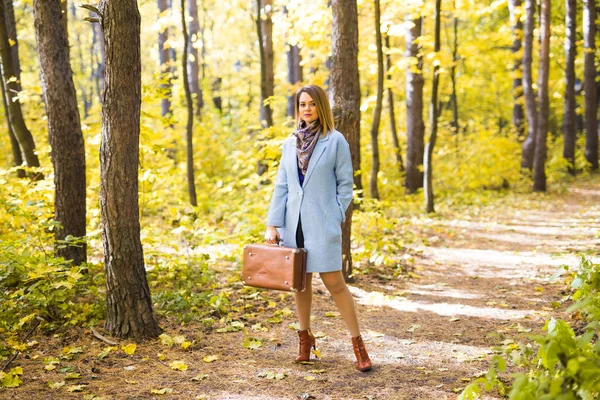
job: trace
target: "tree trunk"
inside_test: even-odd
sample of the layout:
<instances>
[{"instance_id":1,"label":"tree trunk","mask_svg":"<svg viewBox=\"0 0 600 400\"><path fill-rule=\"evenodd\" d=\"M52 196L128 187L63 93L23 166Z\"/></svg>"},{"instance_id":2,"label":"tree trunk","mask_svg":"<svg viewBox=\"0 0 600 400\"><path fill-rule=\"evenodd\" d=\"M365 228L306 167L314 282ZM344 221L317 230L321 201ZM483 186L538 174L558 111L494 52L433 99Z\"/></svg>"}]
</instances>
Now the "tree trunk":
<instances>
[{"instance_id":1,"label":"tree trunk","mask_svg":"<svg viewBox=\"0 0 600 400\"><path fill-rule=\"evenodd\" d=\"M390 122L390 128L392 136L394 151L398 165L400 173L401 175L404 171L404 165L402 157L401 146L400 148L397 132L395 115L393 91L390 84L387 90L388 98L388 103ZM389 53L389 49L391 48L390 43L389 35L385 34L385 45L388 51L386 55L386 69L388 74L387 78L391 80L391 57Z\"/></svg>"},{"instance_id":2,"label":"tree trunk","mask_svg":"<svg viewBox=\"0 0 600 400\"><path fill-rule=\"evenodd\" d=\"M188 78L190 85L190 90L193 95L195 95L194 115L200 117L203 104L203 94L199 82L199 75L200 71L199 64L199 56L197 48L194 45L198 40L200 29L198 14L197 0L188 0L188 9L191 19L189 26L189 35L190 39L188 45L190 57L189 62L189 74Z\"/></svg>"},{"instance_id":3,"label":"tree trunk","mask_svg":"<svg viewBox=\"0 0 600 400\"><path fill-rule=\"evenodd\" d=\"M273 49L272 34L272 0L257 0L257 21L256 19L261 68L261 91L260 116L261 124L265 127L271 127L273 124L272 113L272 109L271 105L265 105L265 100L274 95ZM262 17L263 9L265 13L265 18Z\"/></svg>"},{"instance_id":4,"label":"tree trunk","mask_svg":"<svg viewBox=\"0 0 600 400\"><path fill-rule=\"evenodd\" d=\"M190 203L195 207L197 206L197 200L195 186L193 152L193 106L191 93L189 85L187 68L188 62L188 52L190 43L185 18L185 0L181 0L182 20L182 29L184 41L184 44L182 56L182 67L183 83L186 101L187 111L186 140L187 146L187 171L188 191L190 199Z\"/></svg>"},{"instance_id":5,"label":"tree trunk","mask_svg":"<svg viewBox=\"0 0 600 400\"><path fill-rule=\"evenodd\" d=\"M138 178L141 93L140 18L136 0L102 0L99 5L106 55L105 84L102 113L102 141L100 151L101 176L100 185L100 201L103 231L104 261L107 290L107 312L106 329L113 335L119 337L131 337L137 340L148 337L156 337L162 332L153 316L150 292L147 282L140 233L138 194Z\"/></svg>"},{"instance_id":6,"label":"tree trunk","mask_svg":"<svg viewBox=\"0 0 600 400\"><path fill-rule=\"evenodd\" d=\"M350 146L353 168L355 172L360 170L360 92L358 62L358 13L356 0L332 0L332 49L331 56L332 60L330 78L329 94L336 127L346 138ZM353 203L351 202L346 213L346 220L342 225L342 270L346 279L352 275L352 259L350 249L350 244ZM355 174L354 183L357 190L362 190L361 173Z\"/></svg>"},{"instance_id":7,"label":"tree trunk","mask_svg":"<svg viewBox=\"0 0 600 400\"><path fill-rule=\"evenodd\" d=\"M56 24L63 14L60 0L34 0L33 5L37 47L40 64L41 80L47 111L49 142L52 149L52 159L54 170L55 196L55 220L62 225L55 232L57 256L73 261L74 266L86 262L86 244L62 245L58 242L69 236L86 239L86 184L85 151L75 90L69 58L67 33L64 24Z\"/></svg>"},{"instance_id":8,"label":"tree trunk","mask_svg":"<svg viewBox=\"0 0 600 400\"><path fill-rule=\"evenodd\" d=\"M371 129L372 162L370 186L370 193L372 198L376 199L380 199L378 188L378 174L380 165L378 141L379 127L381 118L383 95L384 72L383 59L383 48L381 32L380 11L380 0L374 0L375 13L375 29L376 37L377 59L378 72L377 85L376 104L373 113L373 119Z\"/></svg>"},{"instance_id":9,"label":"tree trunk","mask_svg":"<svg viewBox=\"0 0 600 400\"><path fill-rule=\"evenodd\" d=\"M523 59L523 91L525 99L528 134L522 146L522 151L521 168L531 170L533 166L533 161L536 141L535 136L537 129L537 115L535 94L533 88L532 60L533 48L533 37L535 26L535 22L534 18L535 12L535 0L525 0L525 8L526 16L524 30Z\"/></svg>"},{"instance_id":10,"label":"tree trunk","mask_svg":"<svg viewBox=\"0 0 600 400\"><path fill-rule=\"evenodd\" d=\"M576 112L575 83L576 36L576 26L577 4L576 0L566 0L566 17L565 24L566 30L565 45L566 64L565 77L566 85L565 90L564 113L564 127L563 125L564 141L563 156L568 163L568 171L571 175L575 175L576 171L575 166L575 154L576 132L575 124Z\"/></svg>"},{"instance_id":11,"label":"tree trunk","mask_svg":"<svg viewBox=\"0 0 600 400\"><path fill-rule=\"evenodd\" d=\"M301 60L300 50L297 45L289 45L289 50L287 51L288 69L288 81L291 85L295 85L303 80L302 67L300 64ZM288 97L287 114L288 116L293 118L295 115L295 93L293 93Z\"/></svg>"},{"instance_id":12,"label":"tree trunk","mask_svg":"<svg viewBox=\"0 0 600 400\"><path fill-rule=\"evenodd\" d=\"M546 179L545 168L547 148L546 144L548 129L549 107L548 87L549 75L550 30L550 20L551 0L542 0L541 8L540 37L541 41L540 48L539 73L538 80L538 91L539 107L535 147L534 168L534 183L533 187L534 191L546 191Z\"/></svg>"},{"instance_id":13,"label":"tree trunk","mask_svg":"<svg viewBox=\"0 0 600 400\"><path fill-rule=\"evenodd\" d=\"M222 82L222 78L221 77L217 77L213 79L211 87L212 91L212 98L213 104L218 111L222 113L222 98L220 93L221 91Z\"/></svg>"},{"instance_id":14,"label":"tree trunk","mask_svg":"<svg viewBox=\"0 0 600 400\"><path fill-rule=\"evenodd\" d=\"M9 40L11 44L11 50L14 72L17 79L17 85L18 91L22 91L21 78L21 71L19 55L19 44L17 32L16 27L16 22L14 10L14 5L12 0L6 0L5 3L5 11L6 27Z\"/></svg>"},{"instance_id":15,"label":"tree trunk","mask_svg":"<svg viewBox=\"0 0 600 400\"><path fill-rule=\"evenodd\" d=\"M40 167L39 159L35 153L35 145L33 137L27 127L22 114L21 105L16 95L20 90L20 85L19 80L10 79L17 76L17 72L14 67L14 61L7 31L6 16L5 1L0 1L0 16L5 16L0 18L0 53L2 68L3 82L7 96L9 120L20 146L28 167ZM31 174L32 179L42 179L43 175L40 172Z\"/></svg>"},{"instance_id":16,"label":"tree trunk","mask_svg":"<svg viewBox=\"0 0 600 400\"><path fill-rule=\"evenodd\" d=\"M596 82L596 73L594 57L596 48L595 43L596 27L595 23L596 17L596 10L594 0L584 0L583 19L584 55L584 84L585 106L585 115L584 119L586 136L585 157L590 165L592 170L598 170L599 165L598 152L598 140Z\"/></svg>"},{"instance_id":17,"label":"tree trunk","mask_svg":"<svg viewBox=\"0 0 600 400\"><path fill-rule=\"evenodd\" d=\"M171 61L171 54L170 49L165 47L169 34L169 29L165 28L163 31L159 31L158 39L159 55L159 60L161 75L161 81L163 81L160 86L162 94L161 107L161 114L164 118L171 114L171 101L172 85L171 80L172 78L170 73L171 67L169 62ZM171 7L170 0L158 0L158 4L159 12L161 15Z\"/></svg>"},{"instance_id":18,"label":"tree trunk","mask_svg":"<svg viewBox=\"0 0 600 400\"><path fill-rule=\"evenodd\" d=\"M513 116L512 123L519 139L524 136L524 113L521 98L523 94L523 78L521 70L523 59L520 53L522 48L523 26L518 10L522 5L522 0L509 0L509 9L512 25L513 36L512 51L513 92Z\"/></svg>"},{"instance_id":19,"label":"tree trunk","mask_svg":"<svg viewBox=\"0 0 600 400\"><path fill-rule=\"evenodd\" d=\"M456 79L456 66L458 62L459 58L458 53L458 19L455 14L453 18L453 36L452 57L452 64L450 78L451 76L451 82L452 92L451 96L452 112L452 117L451 126L455 134L459 132L460 125L459 124L457 90Z\"/></svg>"},{"instance_id":20,"label":"tree trunk","mask_svg":"<svg viewBox=\"0 0 600 400\"><path fill-rule=\"evenodd\" d=\"M95 40L94 45L95 59L94 78L98 99L102 99L102 95L104 88L105 55L104 42L102 38L102 33L101 29L100 24L93 24L93 29L94 33L93 36Z\"/></svg>"},{"instance_id":21,"label":"tree trunk","mask_svg":"<svg viewBox=\"0 0 600 400\"><path fill-rule=\"evenodd\" d=\"M434 198L432 184L432 156L437 137L438 107L439 68L439 64L435 64L433 72L432 88L429 118L431 132L429 140L425 146L424 165L424 187L426 207L426 212L430 213L434 212ZM441 11L441 0L436 0L435 13L434 49L435 53L439 53L440 49Z\"/></svg>"},{"instance_id":22,"label":"tree trunk","mask_svg":"<svg viewBox=\"0 0 600 400\"><path fill-rule=\"evenodd\" d=\"M10 123L8 111L8 105L4 85L0 85L0 88L2 92L2 97L5 114L5 118L10 139L13 156L13 163L15 167L18 167L22 165L23 161L21 150L17 139ZM17 177L22 178L26 176L24 168L17 168Z\"/></svg>"},{"instance_id":23,"label":"tree trunk","mask_svg":"<svg viewBox=\"0 0 600 400\"><path fill-rule=\"evenodd\" d=\"M408 193L414 193L419 188L423 186L423 182L424 176L420 169L423 164L424 150L424 133L425 127L423 119L423 93L424 79L422 73L422 55L420 54L421 46L416 43L416 39L420 37L422 32L422 17L411 19L410 14L406 20L412 22L412 27L406 32L406 57L410 57L411 61L407 69L406 78L407 142L406 171L406 177L405 186Z\"/></svg>"}]
</instances>

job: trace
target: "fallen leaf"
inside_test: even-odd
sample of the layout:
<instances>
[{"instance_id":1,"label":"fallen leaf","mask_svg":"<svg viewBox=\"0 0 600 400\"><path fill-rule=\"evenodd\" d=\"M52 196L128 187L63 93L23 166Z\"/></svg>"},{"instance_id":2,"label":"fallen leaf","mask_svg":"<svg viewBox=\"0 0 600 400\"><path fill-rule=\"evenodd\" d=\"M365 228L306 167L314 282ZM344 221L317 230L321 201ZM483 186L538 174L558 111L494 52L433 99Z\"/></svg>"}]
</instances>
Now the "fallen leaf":
<instances>
[{"instance_id":1,"label":"fallen leaf","mask_svg":"<svg viewBox=\"0 0 600 400\"><path fill-rule=\"evenodd\" d=\"M191 381L195 382L199 382L209 377L209 375L207 374L199 374L194 377L191 378Z\"/></svg>"},{"instance_id":2,"label":"fallen leaf","mask_svg":"<svg viewBox=\"0 0 600 400\"><path fill-rule=\"evenodd\" d=\"M319 374L325 373L327 371L324 369L315 369L307 371L310 373Z\"/></svg>"},{"instance_id":3,"label":"fallen leaf","mask_svg":"<svg viewBox=\"0 0 600 400\"><path fill-rule=\"evenodd\" d=\"M121 348L125 353L129 355L133 355L135 352L137 346L135 343L131 343L131 344L121 346Z\"/></svg>"},{"instance_id":4,"label":"fallen leaf","mask_svg":"<svg viewBox=\"0 0 600 400\"><path fill-rule=\"evenodd\" d=\"M133 380L125 380L126 383L131 384L137 384L140 382Z\"/></svg>"},{"instance_id":5,"label":"fallen leaf","mask_svg":"<svg viewBox=\"0 0 600 400\"><path fill-rule=\"evenodd\" d=\"M341 314L338 312L333 312L329 311L324 314L325 317L339 317Z\"/></svg>"},{"instance_id":6,"label":"fallen leaf","mask_svg":"<svg viewBox=\"0 0 600 400\"><path fill-rule=\"evenodd\" d=\"M407 330L407 331L412 333L413 332L418 329L422 327L418 324L414 324L412 325Z\"/></svg>"},{"instance_id":7,"label":"fallen leaf","mask_svg":"<svg viewBox=\"0 0 600 400\"><path fill-rule=\"evenodd\" d=\"M160 361L164 361L166 358L166 356L165 355L161 353L157 353L157 357Z\"/></svg>"},{"instance_id":8,"label":"fallen leaf","mask_svg":"<svg viewBox=\"0 0 600 400\"><path fill-rule=\"evenodd\" d=\"M135 365L131 365L129 366L123 367L124 370L131 371L136 369L136 366Z\"/></svg>"},{"instance_id":9,"label":"fallen leaf","mask_svg":"<svg viewBox=\"0 0 600 400\"><path fill-rule=\"evenodd\" d=\"M188 367L184 362L180 360L177 360L170 363L169 366L174 370L184 371L188 369Z\"/></svg>"},{"instance_id":10,"label":"fallen leaf","mask_svg":"<svg viewBox=\"0 0 600 400\"><path fill-rule=\"evenodd\" d=\"M319 349L312 349L312 353L319 359L321 358L321 353Z\"/></svg>"},{"instance_id":11,"label":"fallen leaf","mask_svg":"<svg viewBox=\"0 0 600 400\"><path fill-rule=\"evenodd\" d=\"M185 350L187 350L192 344L192 343L188 341L184 341L181 345L181 347Z\"/></svg>"},{"instance_id":12,"label":"fallen leaf","mask_svg":"<svg viewBox=\"0 0 600 400\"><path fill-rule=\"evenodd\" d=\"M173 338L169 335L165 333L164 333L160 335L159 338L160 339L162 344L166 346L171 346L175 343Z\"/></svg>"},{"instance_id":13,"label":"fallen leaf","mask_svg":"<svg viewBox=\"0 0 600 400\"><path fill-rule=\"evenodd\" d=\"M58 382L47 382L48 386L53 389L57 389L65 385L65 381L60 381Z\"/></svg>"},{"instance_id":14,"label":"fallen leaf","mask_svg":"<svg viewBox=\"0 0 600 400\"><path fill-rule=\"evenodd\" d=\"M284 320L280 317L270 317L272 318L267 318L267 322L275 324L278 323L280 323Z\"/></svg>"},{"instance_id":15,"label":"fallen leaf","mask_svg":"<svg viewBox=\"0 0 600 400\"><path fill-rule=\"evenodd\" d=\"M67 373L69 374L65 375L64 379L68 380L73 379L81 379L81 375L79 373L75 373L73 372L71 373Z\"/></svg>"},{"instance_id":16,"label":"fallen leaf","mask_svg":"<svg viewBox=\"0 0 600 400\"><path fill-rule=\"evenodd\" d=\"M203 358L203 361L207 363L210 363L215 361L218 360L218 356L214 355L208 355Z\"/></svg>"},{"instance_id":17,"label":"fallen leaf","mask_svg":"<svg viewBox=\"0 0 600 400\"><path fill-rule=\"evenodd\" d=\"M151 393L153 394L162 395L174 392L172 388L163 388L161 389L151 389Z\"/></svg>"},{"instance_id":18,"label":"fallen leaf","mask_svg":"<svg viewBox=\"0 0 600 400\"><path fill-rule=\"evenodd\" d=\"M251 350L255 350L261 347L262 346L262 342L258 341L260 340L251 339L248 337L246 337L243 344L244 347Z\"/></svg>"},{"instance_id":19,"label":"fallen leaf","mask_svg":"<svg viewBox=\"0 0 600 400\"><path fill-rule=\"evenodd\" d=\"M50 371L54 370L56 367L56 365L54 364L49 364L44 367L45 370Z\"/></svg>"},{"instance_id":20,"label":"fallen leaf","mask_svg":"<svg viewBox=\"0 0 600 400\"><path fill-rule=\"evenodd\" d=\"M85 385L72 385L66 389L68 390L66 391L73 392L81 392L85 389Z\"/></svg>"},{"instance_id":21,"label":"fallen leaf","mask_svg":"<svg viewBox=\"0 0 600 400\"><path fill-rule=\"evenodd\" d=\"M314 381L316 378L314 376L308 375L309 376L305 376L304 379L304 380L309 381Z\"/></svg>"},{"instance_id":22,"label":"fallen leaf","mask_svg":"<svg viewBox=\"0 0 600 400\"><path fill-rule=\"evenodd\" d=\"M451 322L455 322L460 321L460 318L456 317L454 317L449 320Z\"/></svg>"}]
</instances>

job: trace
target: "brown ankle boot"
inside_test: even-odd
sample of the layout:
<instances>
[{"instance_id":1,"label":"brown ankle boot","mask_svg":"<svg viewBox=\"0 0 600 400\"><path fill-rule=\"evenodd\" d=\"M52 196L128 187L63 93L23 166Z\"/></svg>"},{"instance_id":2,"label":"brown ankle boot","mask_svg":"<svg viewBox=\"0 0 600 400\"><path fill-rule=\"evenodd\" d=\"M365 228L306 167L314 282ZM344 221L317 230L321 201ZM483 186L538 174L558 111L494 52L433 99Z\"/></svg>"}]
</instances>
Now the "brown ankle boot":
<instances>
[{"instance_id":1,"label":"brown ankle boot","mask_svg":"<svg viewBox=\"0 0 600 400\"><path fill-rule=\"evenodd\" d=\"M308 330L298 330L299 342L299 350L298 355L295 360L295 362L309 361L310 359L311 347L316 349L316 343L315 338L312 333Z\"/></svg>"},{"instance_id":2,"label":"brown ankle boot","mask_svg":"<svg viewBox=\"0 0 600 400\"><path fill-rule=\"evenodd\" d=\"M368 354L361 336L353 337L352 340L354 352L357 359L357 363L356 365L357 369L364 372L372 369L372 364Z\"/></svg>"}]
</instances>

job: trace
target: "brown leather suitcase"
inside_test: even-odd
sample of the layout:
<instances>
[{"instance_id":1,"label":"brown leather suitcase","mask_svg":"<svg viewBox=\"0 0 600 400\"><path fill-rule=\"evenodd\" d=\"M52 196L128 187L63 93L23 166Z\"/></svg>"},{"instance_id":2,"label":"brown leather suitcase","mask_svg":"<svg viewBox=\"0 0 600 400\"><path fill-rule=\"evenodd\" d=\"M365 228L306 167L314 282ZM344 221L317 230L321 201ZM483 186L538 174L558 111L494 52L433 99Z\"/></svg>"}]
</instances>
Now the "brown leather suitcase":
<instances>
[{"instance_id":1,"label":"brown leather suitcase","mask_svg":"<svg viewBox=\"0 0 600 400\"><path fill-rule=\"evenodd\" d=\"M304 291L306 287L306 250L302 248L294 248L275 245L263 244L248 244L244 248L242 274L241 279L244 285L261 288L295 292L298 291Z\"/></svg>"}]
</instances>

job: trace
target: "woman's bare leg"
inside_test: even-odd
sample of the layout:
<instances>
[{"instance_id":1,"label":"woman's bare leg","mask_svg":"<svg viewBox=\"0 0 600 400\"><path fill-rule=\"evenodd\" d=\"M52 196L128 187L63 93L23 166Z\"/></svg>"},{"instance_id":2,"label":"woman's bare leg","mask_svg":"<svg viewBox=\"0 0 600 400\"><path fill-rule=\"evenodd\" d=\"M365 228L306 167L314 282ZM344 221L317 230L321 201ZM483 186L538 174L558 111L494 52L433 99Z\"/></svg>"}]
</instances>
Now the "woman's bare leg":
<instances>
[{"instance_id":1,"label":"woman's bare leg","mask_svg":"<svg viewBox=\"0 0 600 400\"><path fill-rule=\"evenodd\" d=\"M306 290L302 292L296 292L295 295L296 310L300 328L300 330L306 330L310 328L310 318L312 302L312 273L307 273L306 276L307 281L306 286Z\"/></svg>"},{"instance_id":2,"label":"woman's bare leg","mask_svg":"<svg viewBox=\"0 0 600 400\"><path fill-rule=\"evenodd\" d=\"M346 284L341 271L337 271L335 272L321 273L320 275L323 282L332 296L337 307L350 332L352 337L356 337L360 335L359 325L354 305L354 300Z\"/></svg>"}]
</instances>

